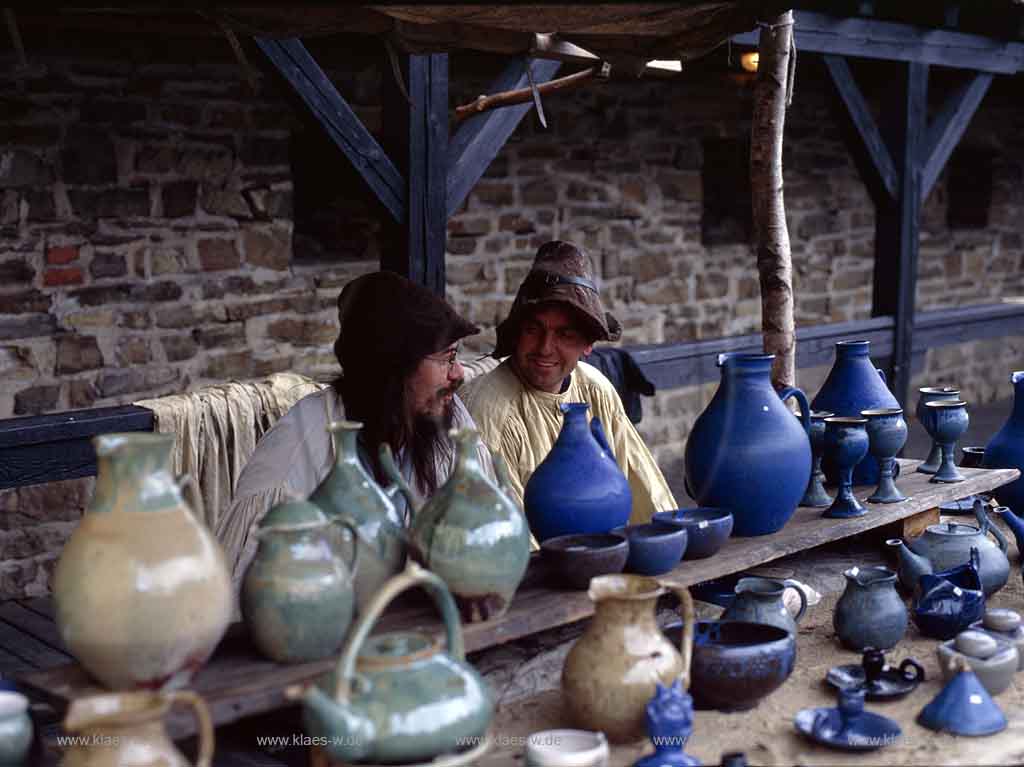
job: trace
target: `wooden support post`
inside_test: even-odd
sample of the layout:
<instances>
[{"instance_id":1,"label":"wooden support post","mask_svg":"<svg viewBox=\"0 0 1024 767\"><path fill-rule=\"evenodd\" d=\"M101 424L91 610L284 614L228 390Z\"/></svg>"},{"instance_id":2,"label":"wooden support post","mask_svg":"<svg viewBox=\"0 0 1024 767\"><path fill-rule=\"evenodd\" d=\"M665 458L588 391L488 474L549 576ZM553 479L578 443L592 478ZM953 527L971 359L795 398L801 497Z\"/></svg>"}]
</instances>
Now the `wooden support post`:
<instances>
[{"instance_id":1,"label":"wooden support post","mask_svg":"<svg viewBox=\"0 0 1024 767\"><path fill-rule=\"evenodd\" d=\"M893 352L889 373L889 386L902 406L907 407L911 370L912 335L914 322L919 242L919 218L922 184L921 148L924 143L927 108L927 87L928 65L912 61L890 94L890 102L882 109L886 127L883 131L899 173L899 192L893 204L878 207L876 217L875 263L872 316L894 316Z\"/></svg>"},{"instance_id":2,"label":"wooden support post","mask_svg":"<svg viewBox=\"0 0 1024 767\"><path fill-rule=\"evenodd\" d=\"M397 272L441 295L445 293L445 259L447 226L448 104L448 55L444 54L406 55L402 66L406 87L404 94L394 81L385 95L385 129L391 153L406 176L406 218L396 246L382 249L381 268Z\"/></svg>"}]
</instances>

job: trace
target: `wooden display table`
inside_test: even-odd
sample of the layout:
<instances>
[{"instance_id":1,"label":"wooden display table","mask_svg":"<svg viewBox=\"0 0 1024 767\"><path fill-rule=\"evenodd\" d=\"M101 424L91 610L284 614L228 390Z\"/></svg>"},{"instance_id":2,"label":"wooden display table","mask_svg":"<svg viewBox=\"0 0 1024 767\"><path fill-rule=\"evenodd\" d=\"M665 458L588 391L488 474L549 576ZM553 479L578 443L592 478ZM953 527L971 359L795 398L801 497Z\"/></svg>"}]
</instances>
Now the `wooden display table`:
<instances>
[{"instance_id":1,"label":"wooden display table","mask_svg":"<svg viewBox=\"0 0 1024 767\"><path fill-rule=\"evenodd\" d=\"M665 577L687 586L733 573L830 542L886 526L886 533L913 535L938 518L938 505L973 494L986 492L1015 480L1020 475L1016 469L960 469L968 479L957 484L932 484L927 476L913 471L920 461L900 460L902 472L897 484L908 500L894 505L868 505L868 513L862 517L839 520L822 518L820 509L800 508L781 531L767 536L730 539L717 554L704 560L684 561ZM286 666L261 659L249 642L241 625L234 625L209 663L199 673L191 687L206 700L216 725L292 704L283 695L286 686L311 681L335 664L333 660ZM26 661L9 666L22 688L48 700L61 712L74 699L102 691L66 653L58 637L49 599L0 605L0 672L5 659ZM535 557L508 613L500 619L464 626L466 650L472 652L590 617L595 610L585 591L564 591L550 586L542 563ZM389 610L378 624L379 631L420 629L443 638L443 628L433 607L416 604ZM174 738L192 734L195 726L190 714L172 714L166 725ZM857 488L858 498L865 499L875 488Z\"/></svg>"}]
</instances>

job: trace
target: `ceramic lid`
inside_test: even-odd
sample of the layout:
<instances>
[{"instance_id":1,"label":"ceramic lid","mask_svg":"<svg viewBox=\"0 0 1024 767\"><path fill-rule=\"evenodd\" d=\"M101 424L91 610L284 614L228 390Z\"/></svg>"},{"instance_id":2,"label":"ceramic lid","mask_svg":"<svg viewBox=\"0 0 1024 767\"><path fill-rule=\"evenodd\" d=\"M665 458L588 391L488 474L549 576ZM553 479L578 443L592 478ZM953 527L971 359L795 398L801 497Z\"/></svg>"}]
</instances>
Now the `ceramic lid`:
<instances>
[{"instance_id":1,"label":"ceramic lid","mask_svg":"<svg viewBox=\"0 0 1024 767\"><path fill-rule=\"evenodd\" d=\"M271 509L258 524L259 530L263 531L283 528L298 529L311 529L328 524L330 521L320 508L310 502L301 500L293 500L279 504Z\"/></svg>"},{"instance_id":2,"label":"ceramic lid","mask_svg":"<svg viewBox=\"0 0 1024 767\"><path fill-rule=\"evenodd\" d=\"M981 532L978 527L971 525L948 521L937 524L929 525L926 529L930 533L946 536L960 536L977 535Z\"/></svg>"},{"instance_id":3,"label":"ceramic lid","mask_svg":"<svg viewBox=\"0 0 1024 767\"><path fill-rule=\"evenodd\" d=\"M390 632L369 637L364 643L358 654L357 663L360 670L379 670L405 667L415 662L429 658L440 652L440 644L428 635L416 632Z\"/></svg>"}]
</instances>

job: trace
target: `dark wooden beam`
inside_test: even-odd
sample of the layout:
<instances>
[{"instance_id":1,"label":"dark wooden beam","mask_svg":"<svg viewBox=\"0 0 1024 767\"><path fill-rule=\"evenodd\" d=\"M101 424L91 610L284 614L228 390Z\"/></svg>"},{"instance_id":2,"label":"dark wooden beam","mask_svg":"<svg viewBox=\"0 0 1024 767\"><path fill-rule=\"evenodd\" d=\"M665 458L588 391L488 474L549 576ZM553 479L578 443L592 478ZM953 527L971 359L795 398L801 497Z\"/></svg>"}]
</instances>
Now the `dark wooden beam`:
<instances>
[{"instance_id":1,"label":"dark wooden beam","mask_svg":"<svg viewBox=\"0 0 1024 767\"><path fill-rule=\"evenodd\" d=\"M447 180L447 213L450 217L460 208L467 196L523 118L533 107L533 103L525 103L490 111L465 119L449 145ZM549 60L516 60L510 64L489 88L489 94L519 89L529 85L526 66L530 65L535 84L549 81L560 68L562 62Z\"/></svg>"},{"instance_id":2,"label":"dark wooden beam","mask_svg":"<svg viewBox=\"0 0 1024 767\"><path fill-rule=\"evenodd\" d=\"M905 74L893 83L882 112L887 127L883 131L894 154L900 178L898 197L893 204L876 207L875 261L872 312L873 316L892 316L894 320L893 352L888 380L894 395L902 405L906 405L909 391L916 294L922 171L920 157L925 135L928 65L910 62L905 69Z\"/></svg>"},{"instance_id":3,"label":"dark wooden beam","mask_svg":"<svg viewBox=\"0 0 1024 767\"><path fill-rule=\"evenodd\" d=\"M1003 41L983 36L867 18L843 18L797 8L794 12L796 22L794 32L799 51L867 58L911 62L1003 74L1012 74L1024 70L1024 43ZM757 46L758 31L733 36L734 43Z\"/></svg>"},{"instance_id":4,"label":"dark wooden beam","mask_svg":"<svg viewBox=\"0 0 1024 767\"><path fill-rule=\"evenodd\" d=\"M403 164L407 178L407 219L401 235L402 247L383 249L380 268L397 272L441 295L445 294L445 261L447 226L446 191L448 140L448 53L406 56L407 91L410 101L394 87L391 95L385 118L396 122L391 131L396 151L404 151Z\"/></svg>"},{"instance_id":5,"label":"dark wooden beam","mask_svg":"<svg viewBox=\"0 0 1024 767\"><path fill-rule=\"evenodd\" d=\"M929 126L922 151L921 164L923 168L921 197L922 201L926 199L954 149L959 142L988 89L994 76L989 73L977 73L949 94L941 110Z\"/></svg>"},{"instance_id":6,"label":"dark wooden beam","mask_svg":"<svg viewBox=\"0 0 1024 767\"><path fill-rule=\"evenodd\" d=\"M153 412L137 405L65 412L40 416L0 420L0 489L95 475L97 458L90 439L96 435L115 432L152 431L154 426Z\"/></svg>"},{"instance_id":7,"label":"dark wooden beam","mask_svg":"<svg viewBox=\"0 0 1024 767\"><path fill-rule=\"evenodd\" d=\"M854 79L847 61L841 56L825 55L823 59L835 86L846 107L849 116L861 140L862 145L871 163L875 175L874 179L865 179L866 184L880 186L888 194L889 200L895 200L898 192L898 174L891 155L863 96Z\"/></svg>"},{"instance_id":8,"label":"dark wooden beam","mask_svg":"<svg viewBox=\"0 0 1024 767\"><path fill-rule=\"evenodd\" d=\"M255 42L306 105L328 135L342 151L395 219L399 222L405 221L405 181L374 137L368 131L299 39L274 39L256 37Z\"/></svg>"}]
</instances>

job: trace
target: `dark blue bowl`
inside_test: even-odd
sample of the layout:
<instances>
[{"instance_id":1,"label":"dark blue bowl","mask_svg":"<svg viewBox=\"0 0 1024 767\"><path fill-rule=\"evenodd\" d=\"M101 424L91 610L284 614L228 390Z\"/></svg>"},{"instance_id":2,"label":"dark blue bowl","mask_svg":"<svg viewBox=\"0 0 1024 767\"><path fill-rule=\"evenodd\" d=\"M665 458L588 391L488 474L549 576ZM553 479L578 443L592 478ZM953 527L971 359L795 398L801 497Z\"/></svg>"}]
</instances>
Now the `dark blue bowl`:
<instances>
[{"instance_id":1,"label":"dark blue bowl","mask_svg":"<svg viewBox=\"0 0 1024 767\"><path fill-rule=\"evenodd\" d=\"M607 533L603 534L574 534L549 538L541 543L542 557L565 585L572 589L587 590L591 577L621 573L627 560L629 548L626 536L619 534Z\"/></svg>"},{"instance_id":2,"label":"dark blue bowl","mask_svg":"<svg viewBox=\"0 0 1024 767\"><path fill-rule=\"evenodd\" d=\"M684 556L686 560L706 558L716 553L730 536L733 528L733 513L727 509L707 507L700 507L657 512L652 517L652 522L660 524L687 528L688 542Z\"/></svg>"},{"instance_id":3,"label":"dark blue bowl","mask_svg":"<svg viewBox=\"0 0 1024 767\"><path fill-rule=\"evenodd\" d=\"M656 523L646 523L615 528L611 532L627 536L629 543L629 553L625 568L625 572L651 576L660 575L670 571L680 562L688 545L688 534L685 528L663 525Z\"/></svg>"},{"instance_id":4,"label":"dark blue bowl","mask_svg":"<svg viewBox=\"0 0 1024 767\"><path fill-rule=\"evenodd\" d=\"M789 632L773 625L727 620L725 621L695 621L690 687L696 708L735 711L753 708L766 696L783 684L794 669L796 654L795 637ZM662 629L666 637L678 648L682 628L679 624Z\"/></svg>"}]
</instances>

